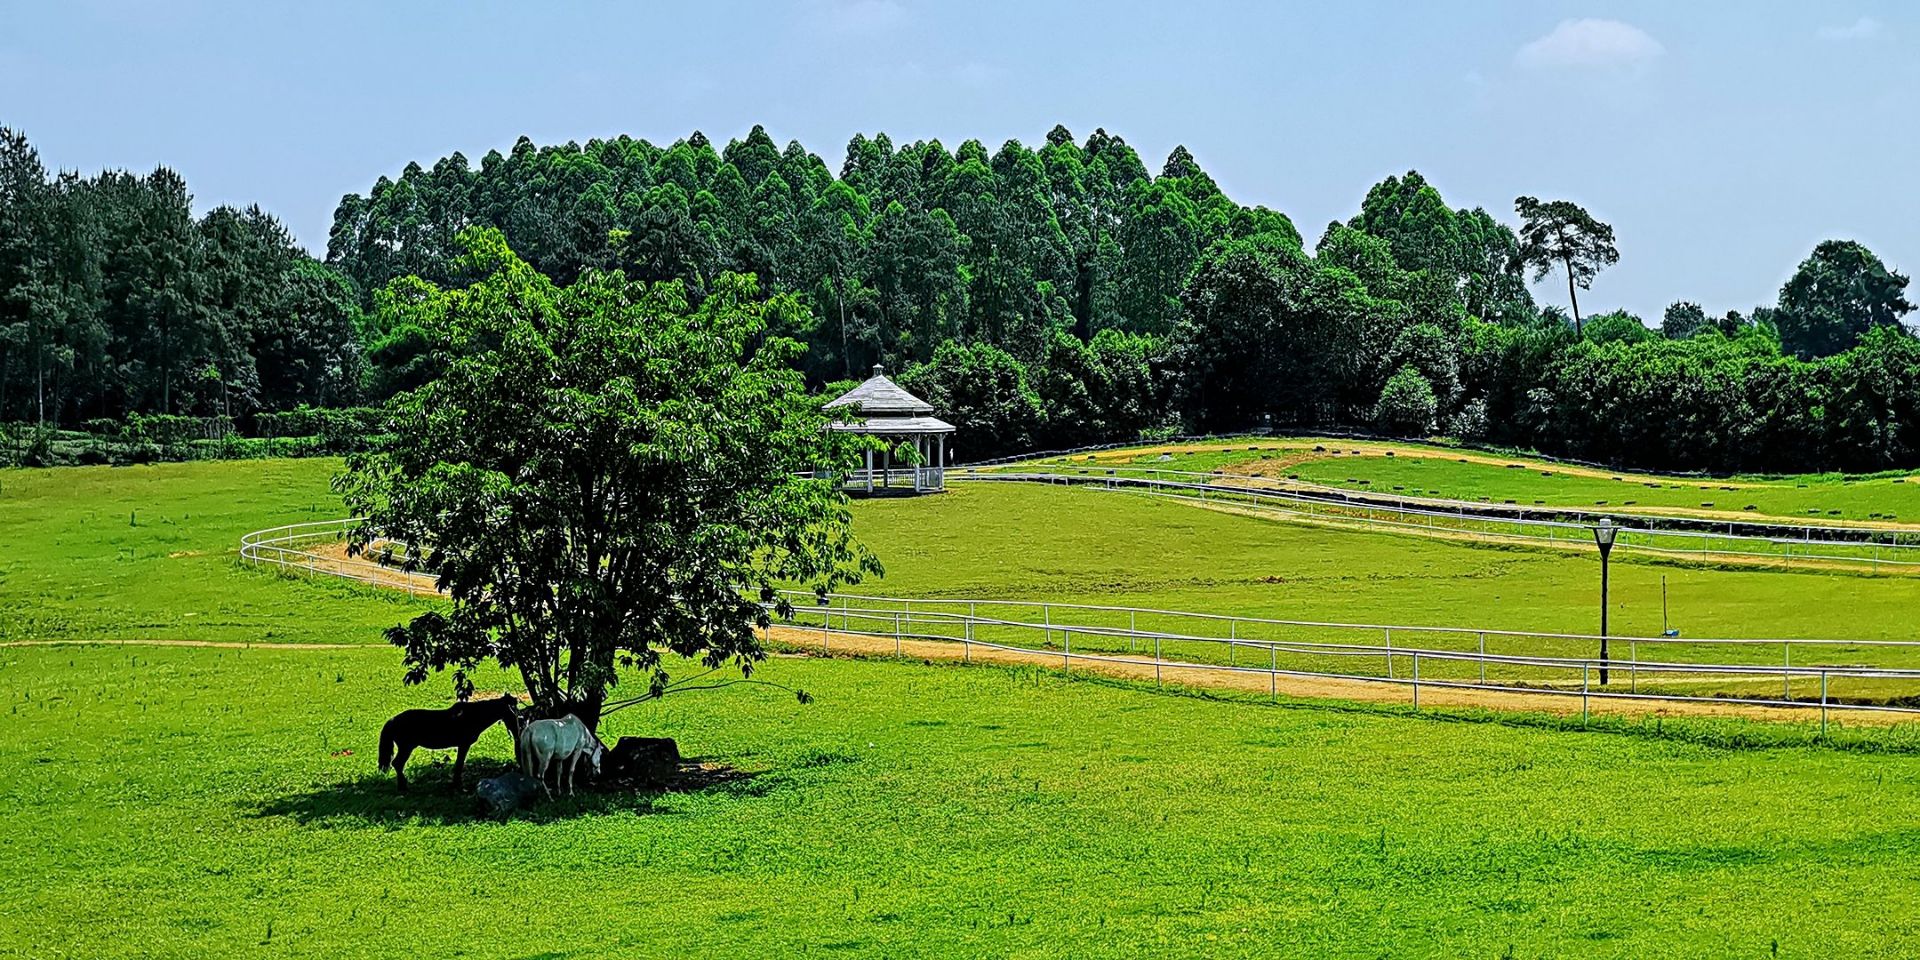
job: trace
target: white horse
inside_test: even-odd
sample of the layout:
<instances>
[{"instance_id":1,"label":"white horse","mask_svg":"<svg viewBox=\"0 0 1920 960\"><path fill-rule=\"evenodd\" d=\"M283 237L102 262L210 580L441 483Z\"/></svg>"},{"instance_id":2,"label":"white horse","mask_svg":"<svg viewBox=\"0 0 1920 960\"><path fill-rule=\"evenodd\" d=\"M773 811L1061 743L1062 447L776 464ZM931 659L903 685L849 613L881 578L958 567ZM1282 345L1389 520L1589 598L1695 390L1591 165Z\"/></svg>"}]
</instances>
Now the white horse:
<instances>
[{"instance_id":1,"label":"white horse","mask_svg":"<svg viewBox=\"0 0 1920 960\"><path fill-rule=\"evenodd\" d=\"M547 775L558 764L560 785L563 794L571 793L574 773L582 761L588 762L596 776L600 773L606 749L592 731L574 715L570 714L558 719L538 720L525 724L518 742L523 772L541 782L543 788L547 787Z\"/></svg>"}]
</instances>

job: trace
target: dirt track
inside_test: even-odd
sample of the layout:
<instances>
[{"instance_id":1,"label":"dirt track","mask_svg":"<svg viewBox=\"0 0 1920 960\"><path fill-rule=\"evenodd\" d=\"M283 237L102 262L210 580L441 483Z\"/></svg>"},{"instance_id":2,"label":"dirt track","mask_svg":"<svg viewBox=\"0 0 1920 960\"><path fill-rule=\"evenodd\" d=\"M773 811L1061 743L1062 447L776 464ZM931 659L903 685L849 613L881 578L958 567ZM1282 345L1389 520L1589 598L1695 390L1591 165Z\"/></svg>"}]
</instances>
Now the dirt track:
<instances>
[{"instance_id":1,"label":"dirt track","mask_svg":"<svg viewBox=\"0 0 1920 960\"><path fill-rule=\"evenodd\" d=\"M1062 655L1010 650L953 641L902 640L830 631L824 636L819 628L781 626L769 631L771 643L814 656L893 657L1060 669L1133 681L1156 681L1183 686L1302 698L1331 698L1370 703L1414 703L1412 686L1322 677L1302 677L1174 664L1104 653L1097 662L1076 658L1064 665ZM1820 719L1818 707L1780 708L1735 704L1618 699L1597 695L1587 699L1587 709L1592 715L1739 718L1776 722L1803 723ZM1570 715L1582 713L1582 697L1576 694L1519 693L1421 685L1419 706L1464 707ZM1904 721L1904 715L1836 710L1832 715L1853 724L1890 725Z\"/></svg>"},{"instance_id":2,"label":"dirt track","mask_svg":"<svg viewBox=\"0 0 1920 960\"><path fill-rule=\"evenodd\" d=\"M1184 686L1305 698L1328 698L1373 703L1413 703L1411 686L1323 677L1272 675L1260 671L1237 672L1201 666L1164 663L1105 654L1099 661L1072 660L1069 670L1134 681L1156 681ZM1061 656L945 641L904 640L829 631L823 652L832 656L892 657L1062 668ZM1593 715L1745 718L1773 722L1802 723L1819 719L1818 707L1784 708L1697 702L1665 702L1595 696L1587 699L1586 708ZM1463 707L1573 715L1582 712L1582 697L1573 694L1525 693L1421 685L1420 706ZM319 570L349 570L384 587L425 593L434 589L423 576L394 571L368 578L367 561L347 558L344 545L334 544L317 548ZM816 628L777 626L768 633L772 643L811 655L822 655L822 632ZM1857 711L1835 711L1849 723L1887 726L1903 721L1904 715ZM103 643L225 647L246 647L231 643L124 640ZM359 645L287 644L290 649L347 649ZM26 641L8 645L60 644L66 641Z\"/></svg>"}]
</instances>

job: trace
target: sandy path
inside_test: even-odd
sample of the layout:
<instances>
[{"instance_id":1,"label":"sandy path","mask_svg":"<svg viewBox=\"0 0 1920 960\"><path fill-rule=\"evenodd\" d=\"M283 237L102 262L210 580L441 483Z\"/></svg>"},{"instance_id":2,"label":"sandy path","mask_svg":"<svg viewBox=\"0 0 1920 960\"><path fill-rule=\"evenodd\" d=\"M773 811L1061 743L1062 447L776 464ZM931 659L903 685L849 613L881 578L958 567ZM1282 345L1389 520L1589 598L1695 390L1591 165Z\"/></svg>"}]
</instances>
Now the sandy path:
<instances>
[{"instance_id":1,"label":"sandy path","mask_svg":"<svg viewBox=\"0 0 1920 960\"><path fill-rule=\"evenodd\" d=\"M1332 698L1371 703L1413 703L1411 686L1335 678L1271 675L1257 670L1245 672L1103 654L1099 661L1072 660L1069 670L1129 680L1169 682L1181 686L1310 698ZM819 628L776 626L767 633L772 644L810 655L874 657L906 656L918 659L1062 668L1061 655L947 641L906 640L831 631L823 638ZM1725 717L1777 722L1803 723L1820 719L1818 707L1784 708L1698 702L1668 702L1595 696L1587 699L1586 709L1593 714L1625 716ZM1521 693L1422 684L1419 705L1461 707L1576 715L1582 711L1582 698L1571 694ZM369 561L347 558L344 543L317 545L317 569L342 568L384 587L424 593L433 589L427 578L388 569L386 577L368 575ZM16 641L3 646L35 646L101 644L236 648L271 647L314 650L368 648L372 645L342 644L255 644L160 640L60 641ZM1905 715L1858 711L1835 711L1852 723L1889 726L1904 721ZM1206 504L1206 508L1244 512L1223 504Z\"/></svg>"},{"instance_id":2,"label":"sandy path","mask_svg":"<svg viewBox=\"0 0 1920 960\"><path fill-rule=\"evenodd\" d=\"M1068 671L1135 681L1158 681L1182 686L1301 698L1333 698L1370 703L1413 704L1412 686L1324 677L1303 677L1165 663L1104 652L1098 661L1072 659ZM814 656L905 657L933 661L961 661L1063 669L1062 655L1003 649L954 641L903 640L830 631L824 636L819 628L777 626L768 633L773 644ZM1819 707L1782 708L1684 701L1667 702L1593 696L1586 707L1594 715L1737 718L1775 722L1804 723L1820 719ZM1567 716L1582 713L1582 697L1573 694L1519 693L1422 684L1418 705L1536 712ZM1907 721L1906 715L1836 709L1830 716L1855 724L1887 726Z\"/></svg>"},{"instance_id":3,"label":"sandy path","mask_svg":"<svg viewBox=\"0 0 1920 960\"><path fill-rule=\"evenodd\" d=\"M1658 481L1664 483L1698 487L1704 484L1712 487L1763 488L1772 485L1753 481L1703 480L1699 478L1668 477L1653 474L1629 473L1579 465L1496 455L1479 451L1428 448L1397 443L1309 438L1272 438L1238 443L1197 443L1125 448L1079 455L1071 458L1072 462L1111 464L1129 461L1137 457L1222 451L1247 451L1251 448L1283 454L1262 462L1270 466L1361 456L1385 457L1390 453L1397 457L1460 461L1500 467L1518 466L1572 476L1605 479L1625 478L1635 482ZM1326 451L1313 451L1312 446L1326 446Z\"/></svg>"},{"instance_id":4,"label":"sandy path","mask_svg":"<svg viewBox=\"0 0 1920 960\"><path fill-rule=\"evenodd\" d=\"M1311 514L1273 506L1259 507L1225 501L1202 501L1180 498L1179 502L1199 508L1274 522L1306 524L1363 533L1388 533L1435 538L1469 544L1510 546L1590 556L1593 552L1592 544L1573 540L1550 541L1462 529L1411 525L1386 528L1359 518L1344 519L1332 514ZM1713 552L1682 551L1636 545L1629 551L1633 555L1713 568L1736 567L1788 571L1827 571L1858 576L1904 577L1917 575L1911 566L1889 563L1880 566L1867 559L1847 561L1780 556L1766 557Z\"/></svg>"},{"instance_id":5,"label":"sandy path","mask_svg":"<svg viewBox=\"0 0 1920 960\"><path fill-rule=\"evenodd\" d=\"M1278 488L1368 495L1445 508L1462 503L1478 509L1515 513L1560 510L1652 517L1678 517L1745 524L1766 524L1788 528L1825 527L1867 528L1909 532L1920 531L1920 527L1898 521L1819 517L1725 509L1652 504L1619 504L1603 506L1561 500L1535 504L1499 503L1487 501L1463 501L1405 495L1380 491L1352 491L1335 485L1286 480L1267 473L1325 456L1314 456L1245 461L1227 464L1219 468L1226 477L1254 481ZM1770 484L1728 482L1719 486L1742 486L1749 489L1771 489ZM1639 482L1642 474L1608 475L1626 477L1628 482ZM1718 490L1718 486L1701 486L1701 491ZM1402 455L1411 458L1422 456L1416 452Z\"/></svg>"}]
</instances>

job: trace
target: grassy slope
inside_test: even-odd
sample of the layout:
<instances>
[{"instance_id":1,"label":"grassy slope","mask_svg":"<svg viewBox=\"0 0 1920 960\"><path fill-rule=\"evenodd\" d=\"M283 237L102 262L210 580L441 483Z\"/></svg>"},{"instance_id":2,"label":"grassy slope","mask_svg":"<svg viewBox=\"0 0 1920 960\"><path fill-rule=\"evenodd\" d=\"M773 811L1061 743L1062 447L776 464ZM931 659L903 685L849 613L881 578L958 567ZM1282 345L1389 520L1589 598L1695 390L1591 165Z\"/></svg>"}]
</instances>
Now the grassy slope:
<instances>
[{"instance_id":1,"label":"grassy slope","mask_svg":"<svg viewBox=\"0 0 1920 960\"><path fill-rule=\"evenodd\" d=\"M1342 531L1243 517L1138 495L1009 484L962 484L943 497L868 502L858 509L859 533L880 548L889 575L861 590L905 596L968 596L1090 601L1276 617L1577 632L1596 630L1597 557L1471 546L1418 537ZM1719 569L1616 561L1612 568L1613 629L1617 634L1657 635L1661 628L1660 579L1667 577L1673 620L1691 636L1911 638L1911 613L1920 602L1920 579Z\"/></svg>"},{"instance_id":2,"label":"grassy slope","mask_svg":"<svg viewBox=\"0 0 1920 960\"><path fill-rule=\"evenodd\" d=\"M431 695L395 685L391 650L0 650L11 722L0 728L0 854L0 955L145 956L629 956L838 954L904 956L1715 956L1907 956L1917 937L1914 866L1920 834L1892 812L1920 804L1920 760L1801 749L1731 751L1654 738L1207 701L1013 671L856 662L774 661L766 675L813 690L816 704L735 690L614 715L612 731L658 733L759 776L697 793L559 804L538 818L488 823L442 795L446 767L424 769L416 795L402 800L372 770L372 729L388 711ZM475 754L497 765L508 748L496 729Z\"/></svg>"},{"instance_id":3,"label":"grassy slope","mask_svg":"<svg viewBox=\"0 0 1920 960\"><path fill-rule=\"evenodd\" d=\"M1834 520L1894 519L1920 523L1920 485L1903 476L1848 477L1830 474L1776 478L1746 477L1718 480L1604 471L1598 476L1557 464L1523 458L1498 458L1528 464L1524 470L1483 462L1459 463L1458 457L1481 455L1434 446L1311 439L1290 439L1211 444L1162 462L1156 454L1102 453L1099 461L1182 470L1212 470L1267 458L1276 462L1263 473L1359 490L1458 499L1578 507L1710 509L1736 516ZM1331 452L1367 449L1367 455ZM1375 451L1395 449L1393 458Z\"/></svg>"},{"instance_id":4,"label":"grassy slope","mask_svg":"<svg viewBox=\"0 0 1920 960\"><path fill-rule=\"evenodd\" d=\"M1149 497L1026 485L960 484L945 496L867 501L856 505L856 529L881 554L889 574L858 589L888 595L1074 600L1277 617L1585 632L1595 629L1596 560L1591 556L1469 546L1415 537L1327 530L1231 515ZM340 514L326 483L338 462L314 460L0 472L0 639L141 638L258 642L378 640L378 630L419 608L411 600L335 582L274 578L235 565L237 539L249 529ZM1649 636L1660 631L1660 580L1668 580L1672 618L1690 636L1909 638L1920 579L1711 569L1616 560L1613 569L1614 632Z\"/></svg>"},{"instance_id":5,"label":"grassy slope","mask_svg":"<svg viewBox=\"0 0 1920 960\"><path fill-rule=\"evenodd\" d=\"M816 693L814 706L739 689L615 715L611 732L676 735L689 749L759 776L687 795L591 802L546 819L474 823L430 767L415 798L399 799L373 771L372 732L391 711L445 700L446 684L401 688L395 651L373 644L363 651L0 648L9 723L1 726L0 955L150 956L651 954L844 952L879 955L1123 956L1156 951L1223 955L1742 956L1904 955L1914 939L1916 833L1890 814L1920 801L1920 758L1805 749L1719 750L1671 738L1557 731L1309 705L1279 710L996 669L780 659L765 674ZM862 503L857 521L891 566L876 591L1094 599L1254 612L1585 626L1594 573L1592 560L1294 527L1138 497L1022 486L972 486L942 497ZM232 543L250 528L329 513L325 462L0 474L1 630L8 636L367 640L411 609L406 601L235 569ZM1920 581L1668 568L1690 633L1715 623L1756 633L1900 633ZM1623 626L1651 629L1660 567L1615 565ZM478 753L498 764L508 746L495 730Z\"/></svg>"},{"instance_id":6,"label":"grassy slope","mask_svg":"<svg viewBox=\"0 0 1920 960\"><path fill-rule=\"evenodd\" d=\"M341 464L336 460L285 460L0 471L0 639L180 639L249 642L378 642L380 630L415 608L405 597L375 594L335 582L284 582L235 565L239 536L267 526L342 516L339 501L326 484Z\"/></svg>"}]
</instances>

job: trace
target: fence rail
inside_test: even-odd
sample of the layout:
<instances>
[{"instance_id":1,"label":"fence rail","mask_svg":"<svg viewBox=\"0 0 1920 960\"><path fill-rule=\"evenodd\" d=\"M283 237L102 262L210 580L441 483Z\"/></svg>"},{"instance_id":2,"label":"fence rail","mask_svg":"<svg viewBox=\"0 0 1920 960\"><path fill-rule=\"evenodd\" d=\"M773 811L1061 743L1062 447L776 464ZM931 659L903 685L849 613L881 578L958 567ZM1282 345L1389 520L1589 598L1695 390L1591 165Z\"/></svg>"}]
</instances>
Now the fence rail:
<instances>
[{"instance_id":1,"label":"fence rail","mask_svg":"<svg viewBox=\"0 0 1920 960\"><path fill-rule=\"evenodd\" d=\"M1078 664L1123 666L1164 683L1167 674L1209 673L1267 678L1270 695L1277 697L1281 678L1315 679L1398 686L1409 691L1417 707L1421 689L1447 689L1580 698L1584 714L1595 700L1710 703L1805 711L1825 726L1832 711L1920 715L1920 668L1821 662L1821 652L1874 650L1920 657L1920 642L1891 640L1608 638L1631 649L1627 659L1602 659L1594 655L1509 653L1489 648L1489 639L1520 646L1528 642L1598 642L1598 636L1437 626L1356 624L1272 619L1102 605L998 600L914 599L835 594L821 602L811 593L793 593L792 627L819 630L822 648L830 653L835 634L891 639L899 653L907 642L933 642L959 647L963 662L979 651L1002 651L1044 663L1055 657L1064 671ZM1690 647L1782 651L1781 663L1637 659L1641 645L1675 652ZM1379 635L1380 641L1285 639L1287 632L1364 632ZM1444 638L1472 638L1462 649L1444 646ZM1169 620L1213 626L1181 629ZM1801 649L1803 663L1791 662L1795 647ZM1395 643L1395 635L1419 640Z\"/></svg>"},{"instance_id":2,"label":"fence rail","mask_svg":"<svg viewBox=\"0 0 1920 960\"><path fill-rule=\"evenodd\" d=\"M1328 488L1293 488L1228 481L1220 475L1123 468L1092 468L1071 472L959 469L949 471L949 482L1021 482L1079 486L1204 502L1228 502L1305 519L1354 524L1402 532L1578 546L1592 544L1592 524L1567 520L1510 515L1476 503L1403 499L1380 502ZM1728 522L1728 530L1672 529L1646 525L1648 521L1676 519L1631 513L1607 516L1617 521L1616 549L1705 562L1736 560L1818 564L1909 575L1920 572L1920 530Z\"/></svg>"},{"instance_id":3,"label":"fence rail","mask_svg":"<svg viewBox=\"0 0 1920 960\"><path fill-rule=\"evenodd\" d=\"M406 590L414 595L434 593L437 589L434 579L428 575L364 557L350 557L317 552L314 548L324 544L343 544L350 530L361 522L356 517L291 524L248 533L241 538L239 552L242 562L255 566L271 566L289 572L329 576L379 586Z\"/></svg>"},{"instance_id":4,"label":"fence rail","mask_svg":"<svg viewBox=\"0 0 1920 960\"><path fill-rule=\"evenodd\" d=\"M1057 657L1063 670L1078 664L1125 665L1163 681L1168 673L1267 678L1270 692L1277 696L1280 678L1313 678L1407 687L1417 704L1421 689L1454 689L1581 698L1583 713L1593 701L1695 702L1817 711L1823 730L1831 711L1920 715L1920 667L1920 641L1894 639L1605 637L1625 658L1601 658L1599 635L1441 625L1355 623L1259 617L1117 605L976 598L902 598L863 594L829 594L823 601L808 591L786 591L793 627L818 630L828 651L835 633L893 639L897 651L908 641L956 645L965 661L977 650L1002 651L1044 660ZM436 589L427 575L318 548L341 542L359 520L341 519L287 525L246 534L241 540L241 561L299 574L333 577L421 594Z\"/></svg>"}]
</instances>

